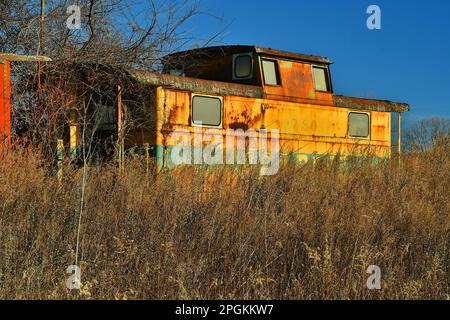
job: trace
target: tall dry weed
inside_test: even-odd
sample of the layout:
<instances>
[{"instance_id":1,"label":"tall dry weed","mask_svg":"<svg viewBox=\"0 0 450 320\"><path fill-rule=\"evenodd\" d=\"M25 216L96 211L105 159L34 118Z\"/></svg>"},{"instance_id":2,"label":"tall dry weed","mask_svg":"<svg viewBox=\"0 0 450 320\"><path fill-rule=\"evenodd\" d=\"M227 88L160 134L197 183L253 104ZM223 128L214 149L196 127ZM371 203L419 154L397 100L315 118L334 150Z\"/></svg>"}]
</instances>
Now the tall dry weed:
<instances>
[{"instance_id":1,"label":"tall dry weed","mask_svg":"<svg viewBox=\"0 0 450 320\"><path fill-rule=\"evenodd\" d=\"M63 186L59 188L55 177L46 164L32 157L14 154L0 162L0 298L17 299L79 299L402 299L448 299L450 276L450 146L443 145L423 153L414 153L375 165L367 163L355 163L343 167L335 161L321 161L314 165L297 166L285 165L274 177L260 177L256 170L222 168L210 171L188 168L162 174L156 179L146 176L143 160L136 159L127 163L125 172L120 173L115 166L89 167L85 196L85 209L80 232L81 290L68 290L66 268L74 262L82 173L80 169L65 169ZM378 265L382 272L382 290L368 290L366 285L368 265Z\"/></svg>"}]
</instances>

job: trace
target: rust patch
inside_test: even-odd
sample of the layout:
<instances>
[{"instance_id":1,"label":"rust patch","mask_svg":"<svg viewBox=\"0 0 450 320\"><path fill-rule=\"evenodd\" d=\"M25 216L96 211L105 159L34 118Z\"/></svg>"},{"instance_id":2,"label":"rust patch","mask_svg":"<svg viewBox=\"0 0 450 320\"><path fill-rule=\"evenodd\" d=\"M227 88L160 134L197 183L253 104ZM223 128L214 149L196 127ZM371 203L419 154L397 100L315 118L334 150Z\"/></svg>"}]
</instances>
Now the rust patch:
<instances>
[{"instance_id":1,"label":"rust patch","mask_svg":"<svg viewBox=\"0 0 450 320\"><path fill-rule=\"evenodd\" d=\"M234 130L243 129L244 131L249 129L249 123L239 122L235 122L230 124L229 123L229 128Z\"/></svg>"}]
</instances>

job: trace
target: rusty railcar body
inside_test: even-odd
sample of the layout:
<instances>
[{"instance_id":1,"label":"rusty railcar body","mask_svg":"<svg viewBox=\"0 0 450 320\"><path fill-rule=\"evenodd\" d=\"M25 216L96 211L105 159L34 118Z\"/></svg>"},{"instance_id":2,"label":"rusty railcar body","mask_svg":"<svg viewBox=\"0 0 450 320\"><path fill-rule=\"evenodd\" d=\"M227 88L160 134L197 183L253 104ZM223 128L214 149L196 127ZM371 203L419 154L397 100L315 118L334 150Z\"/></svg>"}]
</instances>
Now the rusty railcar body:
<instances>
[{"instance_id":1,"label":"rusty railcar body","mask_svg":"<svg viewBox=\"0 0 450 320\"><path fill-rule=\"evenodd\" d=\"M253 130L258 134L262 130L268 132L273 129L279 130L280 152L282 158L303 162L323 156L372 154L377 157L390 157L393 145L398 143L391 140L392 113L401 113L409 110L409 106L404 103L339 96L333 94L330 67L332 62L322 57L292 53L250 46L225 46L206 48L177 53L166 57L163 74L138 71L130 72L138 81L152 87L155 99L152 107L155 117L154 125L145 132L135 132L128 141L129 146L145 142L152 144L159 167L173 166L168 155L175 142L169 138L175 130L184 130L193 133L214 128L217 135L225 137L230 132ZM219 139L223 145L225 150L225 139Z\"/></svg>"},{"instance_id":2,"label":"rusty railcar body","mask_svg":"<svg viewBox=\"0 0 450 320\"><path fill-rule=\"evenodd\" d=\"M116 103L106 106L109 122L98 126L98 130L108 132L103 135L109 135L112 128L116 135L115 139L121 145L119 153L123 155L126 150L145 145L149 146L159 169L174 166L170 154L179 141L172 139L174 133L181 131L189 134L192 141L197 133L215 136L204 140L220 142L219 148L226 149L227 137L245 136L245 132L252 131L258 136L278 129L280 157L303 163L318 157L340 155L344 156L369 154L383 158L390 157L393 145L400 147L400 137L397 142L392 141L393 113L401 113L409 110L408 104L388 101L339 96L334 94L330 69L331 61L326 58L251 46L220 46L197 49L176 53L165 57L161 73L136 70L126 70L128 80L117 79L117 95ZM3 141L10 139L10 125L9 79L2 81L0 103L0 132L3 136ZM81 143L80 134L82 121L71 115L68 125L70 134L64 138L65 144L70 150L70 154L74 156ZM124 124L125 113L132 111L138 103L144 108L139 125ZM9 61L0 59L0 73L9 75ZM135 98L142 95L146 97L136 104ZM195 150L195 140L191 145ZM233 143L236 148L237 138Z\"/></svg>"}]
</instances>

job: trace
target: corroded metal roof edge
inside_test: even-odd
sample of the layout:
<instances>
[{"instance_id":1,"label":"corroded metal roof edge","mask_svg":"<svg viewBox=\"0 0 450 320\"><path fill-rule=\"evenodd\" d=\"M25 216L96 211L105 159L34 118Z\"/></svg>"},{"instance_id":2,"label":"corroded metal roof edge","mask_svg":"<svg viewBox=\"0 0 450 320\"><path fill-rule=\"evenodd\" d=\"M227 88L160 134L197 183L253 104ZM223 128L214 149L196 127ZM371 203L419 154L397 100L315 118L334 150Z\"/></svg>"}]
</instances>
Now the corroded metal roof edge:
<instances>
[{"instance_id":1,"label":"corroded metal roof edge","mask_svg":"<svg viewBox=\"0 0 450 320\"><path fill-rule=\"evenodd\" d=\"M44 56L31 56L14 54L4 53L0 53L0 62L6 61L23 62L51 62L52 60L51 58Z\"/></svg>"},{"instance_id":2,"label":"corroded metal roof edge","mask_svg":"<svg viewBox=\"0 0 450 320\"><path fill-rule=\"evenodd\" d=\"M315 55L310 55L304 54L285 51L272 49L270 48L255 47L255 51L259 54L263 54L272 56L302 61L313 62L327 64L333 64L333 62L327 58Z\"/></svg>"},{"instance_id":3,"label":"corroded metal roof edge","mask_svg":"<svg viewBox=\"0 0 450 320\"><path fill-rule=\"evenodd\" d=\"M163 74L153 72L136 70L130 70L129 74L140 83L156 86L165 86L173 89L190 91L199 93L227 95L255 98L264 98L264 93L262 88L257 86L246 85L193 78ZM410 110L409 105L405 103L391 102L393 101L371 99L333 95L334 106L351 109L387 112L405 112Z\"/></svg>"},{"instance_id":4,"label":"corroded metal roof edge","mask_svg":"<svg viewBox=\"0 0 450 320\"><path fill-rule=\"evenodd\" d=\"M260 47L253 45L225 45L223 46L215 46L199 48L177 52L167 55L162 59L164 60L176 58L180 57L184 57L200 55L205 54L206 56L211 55L223 55L226 53L224 52L233 53L233 52L237 53L243 50L250 50L255 52L259 54L269 55L275 57L279 57L288 59L319 63L328 64L334 63L327 58L315 55L311 55L305 54Z\"/></svg>"},{"instance_id":5,"label":"corroded metal roof edge","mask_svg":"<svg viewBox=\"0 0 450 320\"><path fill-rule=\"evenodd\" d=\"M365 110L369 110L387 112L406 112L410 110L409 104L405 103L391 102L393 101L361 98L355 97L350 97L338 95L334 95L334 102L337 107L343 107L352 109Z\"/></svg>"}]
</instances>

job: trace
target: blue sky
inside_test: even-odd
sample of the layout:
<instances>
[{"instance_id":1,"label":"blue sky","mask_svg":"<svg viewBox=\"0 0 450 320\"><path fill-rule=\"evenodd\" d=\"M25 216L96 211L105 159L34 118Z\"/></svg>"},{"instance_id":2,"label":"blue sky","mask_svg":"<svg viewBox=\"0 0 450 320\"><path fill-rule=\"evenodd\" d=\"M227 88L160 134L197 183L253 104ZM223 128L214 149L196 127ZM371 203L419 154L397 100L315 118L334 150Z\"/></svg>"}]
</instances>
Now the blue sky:
<instances>
[{"instance_id":1,"label":"blue sky","mask_svg":"<svg viewBox=\"0 0 450 320\"><path fill-rule=\"evenodd\" d=\"M189 27L191 32L201 38L205 38L225 28L217 44L251 44L283 50L326 56L336 63L332 67L333 82L335 93L370 98L385 99L410 103L412 110L405 118L409 123L424 117L439 116L450 117L450 0L411 1L403 0L376 0L372 1L356 0L323 0L319 1L287 0L203 0L202 8L206 13L199 16L190 22ZM366 21L369 16L366 11L370 4L376 4L381 8L382 30L369 30L366 26Z\"/></svg>"}]
</instances>

